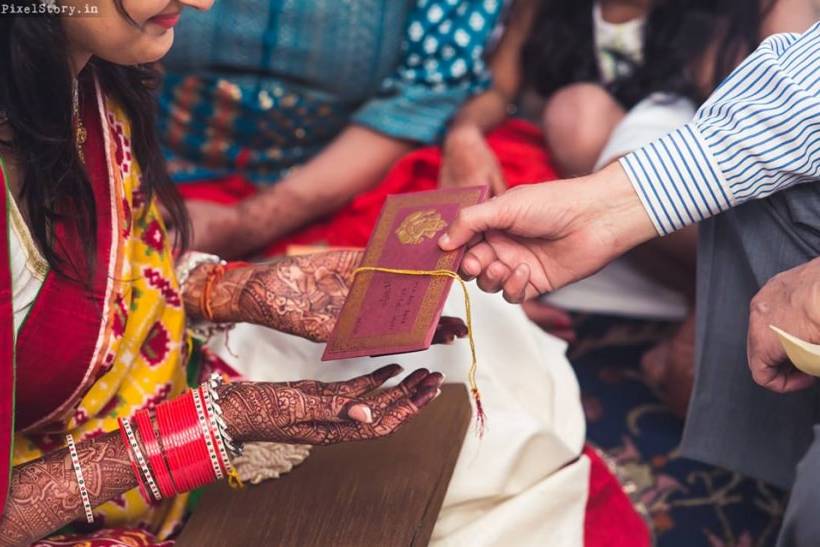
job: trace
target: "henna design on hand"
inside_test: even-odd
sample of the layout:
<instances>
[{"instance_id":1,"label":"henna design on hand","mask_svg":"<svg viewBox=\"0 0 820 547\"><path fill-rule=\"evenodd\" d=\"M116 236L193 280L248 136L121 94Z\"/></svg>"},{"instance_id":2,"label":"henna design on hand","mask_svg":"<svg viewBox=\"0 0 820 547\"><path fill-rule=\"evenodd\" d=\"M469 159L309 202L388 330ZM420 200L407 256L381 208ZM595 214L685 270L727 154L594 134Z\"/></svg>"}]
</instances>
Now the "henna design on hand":
<instances>
[{"instance_id":1,"label":"henna design on hand","mask_svg":"<svg viewBox=\"0 0 820 547\"><path fill-rule=\"evenodd\" d=\"M378 438L392 433L416 414L438 394L443 378L439 373L431 374L425 369L416 370L397 386L378 393L372 392L387 380L401 371L401 367L391 365L364 376L347 381L327 384L315 381L305 381L289 383L241 383L229 384L221 388L222 406L231 436L239 441L268 441L294 443L323 444Z\"/></svg>"},{"instance_id":2,"label":"henna design on hand","mask_svg":"<svg viewBox=\"0 0 820 547\"><path fill-rule=\"evenodd\" d=\"M282 258L269 262L227 272L211 293L210 304L217 322L251 322L316 341L325 341L333 328L349 291L355 269L361 261L362 251L338 251ZM186 311L192 319L201 319L200 301L202 290L212 265L203 265L191 274L185 288Z\"/></svg>"},{"instance_id":3,"label":"henna design on hand","mask_svg":"<svg viewBox=\"0 0 820 547\"><path fill-rule=\"evenodd\" d=\"M68 449L61 449L37 460L15 467L12 474L9 497L0 522L0 544L7 545L28 544L83 516L84 509ZM117 431L97 438L77 444L78 455L92 506L96 506L138 486L130 466L127 449Z\"/></svg>"},{"instance_id":4,"label":"henna design on hand","mask_svg":"<svg viewBox=\"0 0 820 547\"><path fill-rule=\"evenodd\" d=\"M298 424L285 429L292 442L319 445L323 445L362 440L369 440L384 437L393 433L402 426L438 395L439 391L436 387L417 391L412 397L402 394L398 401L392 404L385 405L378 413L374 412L375 419L371 424L357 423L330 423L310 422Z\"/></svg>"},{"instance_id":5,"label":"henna design on hand","mask_svg":"<svg viewBox=\"0 0 820 547\"><path fill-rule=\"evenodd\" d=\"M325 342L334 328L353 280L353 273L360 263L363 255L362 251L335 251L302 256L280 258L274 261L227 272L222 280L211 290L210 302L215 322L251 322L319 342ZM186 311L191 319L202 319L201 295L209 272L215 267L211 264L204 264L192 272L184 288L184 296ZM448 344L457 338L464 338L468 328L460 318L442 317L434 335L433 344Z\"/></svg>"},{"instance_id":6,"label":"henna design on hand","mask_svg":"<svg viewBox=\"0 0 820 547\"><path fill-rule=\"evenodd\" d=\"M353 251L344 251L290 258L271 266L256 268L243 287L239 299L239 307L251 321L285 332L291 333L316 341L326 341L334 327L350 288L353 272L360 262L363 254Z\"/></svg>"},{"instance_id":7,"label":"henna design on hand","mask_svg":"<svg viewBox=\"0 0 820 547\"><path fill-rule=\"evenodd\" d=\"M392 364L380 368L369 374L364 375L345 381L329 383L325 383L313 380L305 380L294 382L284 384L312 395L341 395L349 397L360 397L382 386L386 381L402 372L402 367L396 364Z\"/></svg>"}]
</instances>

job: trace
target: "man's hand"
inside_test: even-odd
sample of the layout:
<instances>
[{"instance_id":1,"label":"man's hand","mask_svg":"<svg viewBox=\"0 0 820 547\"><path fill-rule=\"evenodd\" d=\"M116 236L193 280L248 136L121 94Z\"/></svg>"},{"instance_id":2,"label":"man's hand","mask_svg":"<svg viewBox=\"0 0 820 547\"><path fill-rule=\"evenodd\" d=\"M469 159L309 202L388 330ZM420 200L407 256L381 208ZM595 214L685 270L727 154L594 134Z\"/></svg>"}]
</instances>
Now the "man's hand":
<instances>
[{"instance_id":1,"label":"man's hand","mask_svg":"<svg viewBox=\"0 0 820 547\"><path fill-rule=\"evenodd\" d=\"M776 275L765 284L751 302L747 343L748 364L755 382L761 386L776 392L784 393L804 389L814 384L815 378L800 371L790 362L777 336L768 326L773 325L803 340L814 343L820 342L820 259L815 259L805 264Z\"/></svg>"},{"instance_id":2,"label":"man's hand","mask_svg":"<svg viewBox=\"0 0 820 547\"><path fill-rule=\"evenodd\" d=\"M462 264L462 273L468 277L478 277L479 287L488 292L503 290L507 301L516 302L550 291L590 275L627 250L658 235L622 168L616 163L594 175L578 179L517 187L485 203L464 209L439 242L443 250L451 250L471 244Z\"/></svg>"},{"instance_id":3,"label":"man's hand","mask_svg":"<svg viewBox=\"0 0 820 547\"><path fill-rule=\"evenodd\" d=\"M439 177L439 184L441 188L464 187L483 185L489 185L493 195L499 195L507 189L497 158L486 142L482 133L478 127L472 126L460 126L452 129L446 138L443 147L443 153L442 164Z\"/></svg>"}]
</instances>

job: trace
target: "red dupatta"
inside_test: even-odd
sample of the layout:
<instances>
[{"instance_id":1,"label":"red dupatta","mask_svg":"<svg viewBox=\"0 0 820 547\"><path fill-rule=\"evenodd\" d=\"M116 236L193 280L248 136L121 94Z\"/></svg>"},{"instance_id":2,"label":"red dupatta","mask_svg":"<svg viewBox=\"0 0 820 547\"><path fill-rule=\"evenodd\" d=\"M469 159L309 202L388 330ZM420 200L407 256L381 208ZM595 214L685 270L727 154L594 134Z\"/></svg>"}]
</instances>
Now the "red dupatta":
<instances>
[{"instance_id":1,"label":"red dupatta","mask_svg":"<svg viewBox=\"0 0 820 547\"><path fill-rule=\"evenodd\" d=\"M93 276L88 276L84 258L83 243L74 227L64 221L57 224L55 249L81 280L91 279L91 286L50 271L18 334L15 350L14 333L13 291L10 263L8 201L10 197L8 186L0 171L4 190L0 195L4 212L0 226L0 470L0 507L5 507L10 484L13 435L16 430L32 429L47 430L47 425L65 416L93 383L102 364L100 349L104 343L103 335L109 315L109 301L117 270L116 204L107 161L108 129L103 123L104 102L100 91L92 81L84 87L85 96L95 100L86 100L81 114L88 134L84 150L85 162L96 204L97 228L96 264Z\"/></svg>"},{"instance_id":2,"label":"red dupatta","mask_svg":"<svg viewBox=\"0 0 820 547\"><path fill-rule=\"evenodd\" d=\"M89 278L82 241L74 226L62 221L56 228L56 248L75 280L50 271L17 337L16 348L17 371L15 401L15 424L17 430L35 429L48 431L48 422L62 418L70 405L82 396L82 390L93 382L96 349L106 316L106 295L113 280L109 279L112 244L112 197L101 118L96 101L87 100L81 114L88 134L84 149L85 162L96 204L97 232L95 266L90 288L86 285ZM86 97L95 97L93 87L86 85Z\"/></svg>"}]
</instances>

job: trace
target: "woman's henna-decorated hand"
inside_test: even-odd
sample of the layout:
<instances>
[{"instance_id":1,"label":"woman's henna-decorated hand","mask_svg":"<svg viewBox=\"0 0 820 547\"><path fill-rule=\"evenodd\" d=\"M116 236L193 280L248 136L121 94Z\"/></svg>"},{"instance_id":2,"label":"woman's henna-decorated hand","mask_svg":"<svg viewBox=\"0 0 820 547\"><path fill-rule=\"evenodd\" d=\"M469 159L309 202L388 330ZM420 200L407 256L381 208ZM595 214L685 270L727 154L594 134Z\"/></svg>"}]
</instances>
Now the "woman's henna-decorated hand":
<instances>
[{"instance_id":1,"label":"woman's henna-decorated hand","mask_svg":"<svg viewBox=\"0 0 820 547\"><path fill-rule=\"evenodd\" d=\"M326 341L333 329L343 306L353 280L353 273L360 263L363 255L360 251L339 251L287 258L271 264L257 266L247 277L238 296L238 311L251 322L294 334L315 341Z\"/></svg>"},{"instance_id":2,"label":"woman's henna-decorated hand","mask_svg":"<svg viewBox=\"0 0 820 547\"><path fill-rule=\"evenodd\" d=\"M354 271L362 259L362 251L337 251L303 256L283 257L267 263L256 264L226 272L221 281L213 287L209 299L215 322L248 322L261 325L316 341L325 341L333 328L349 291ZM206 264L196 269L187 280L184 293L187 314L194 319L202 319L201 299L206 280L214 265Z\"/></svg>"},{"instance_id":3,"label":"woman's henna-decorated hand","mask_svg":"<svg viewBox=\"0 0 820 547\"><path fill-rule=\"evenodd\" d=\"M316 254L281 258L274 261L229 271L211 293L210 301L216 322L250 322L319 342L325 342L333 330L353 280L353 273L360 263L363 255L362 251L332 251ZM203 265L191 274L185 288L186 310L193 319L200 319L202 315L200 308L202 288L213 265ZM462 320L450 317L442 317L435 334L433 344L446 344L467 335L467 329Z\"/></svg>"},{"instance_id":4,"label":"woman's henna-decorated hand","mask_svg":"<svg viewBox=\"0 0 820 547\"><path fill-rule=\"evenodd\" d=\"M221 387L220 400L231 437L239 441L265 441L321 445L341 442L379 438L392 433L414 416L438 394L444 376L421 369L413 372L396 387L374 393L384 382L403 370L397 365L390 365L367 375L343 382L331 383L308 381L285 383L234 383Z\"/></svg>"}]
</instances>

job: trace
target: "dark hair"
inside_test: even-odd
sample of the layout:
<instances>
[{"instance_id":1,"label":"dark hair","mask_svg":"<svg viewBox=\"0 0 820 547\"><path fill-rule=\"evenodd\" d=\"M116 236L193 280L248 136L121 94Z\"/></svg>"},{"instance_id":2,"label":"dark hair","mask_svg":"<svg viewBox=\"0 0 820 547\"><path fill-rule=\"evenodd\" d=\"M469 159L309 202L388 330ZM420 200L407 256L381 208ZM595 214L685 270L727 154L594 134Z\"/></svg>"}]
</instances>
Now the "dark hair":
<instances>
[{"instance_id":1,"label":"dark hair","mask_svg":"<svg viewBox=\"0 0 820 547\"><path fill-rule=\"evenodd\" d=\"M27 209L32 235L51 268L69 277L76 277L84 270L87 276L93 272L97 229L95 203L88 176L76 150L72 114L73 85L68 55L67 39L60 18L54 15L31 16L0 16L0 111L5 113L6 120L0 122L12 130L13 141L0 144L13 152L23 169L21 196ZM163 203L178 231L176 246L183 249L189 241L189 225L183 203L168 176L155 129L155 100L153 91L158 83L158 73L151 65L121 66L94 57L83 71L82 77L96 76L104 92L123 107L132 124L132 144L135 156L142 169L142 189L148 201L155 196ZM55 223L58 219L73 223L83 240L87 267L82 270L74 260L78 257L64 257L56 250ZM30 5L32 0L13 0L11 4ZM122 10L121 0L115 0L119 11L130 21L130 17ZM68 269L77 275L69 275Z\"/></svg>"},{"instance_id":2,"label":"dark hair","mask_svg":"<svg viewBox=\"0 0 820 547\"><path fill-rule=\"evenodd\" d=\"M608 86L609 91L626 107L631 107L652 92L663 91L685 96L699 103L705 99L692 76L691 65L701 58L714 40L718 40L717 56L712 80L716 85L727 76L742 57L758 45L762 19L776 0L653 0L646 22L643 39L644 61L640 66L636 66L630 75L617 80ZM543 0L523 50L522 59L525 77L538 93L546 97L565 85L581 82L598 82L599 70L594 49L594 36L592 16L593 0Z\"/></svg>"}]
</instances>

